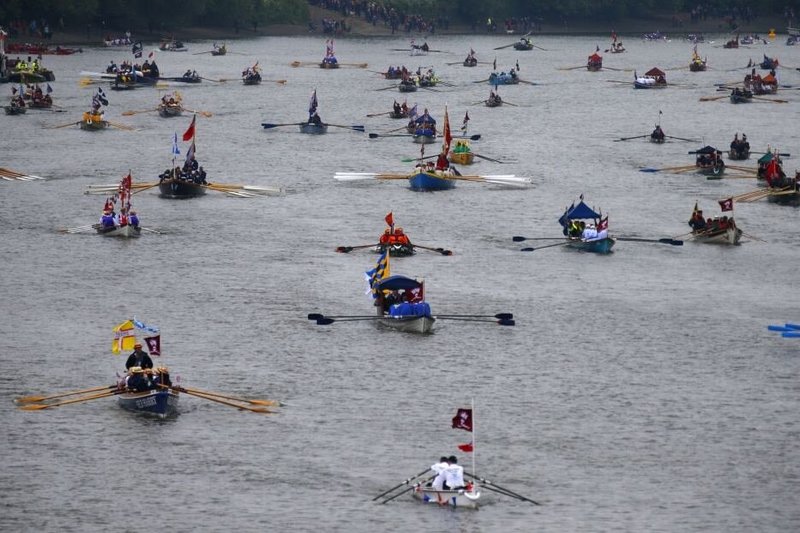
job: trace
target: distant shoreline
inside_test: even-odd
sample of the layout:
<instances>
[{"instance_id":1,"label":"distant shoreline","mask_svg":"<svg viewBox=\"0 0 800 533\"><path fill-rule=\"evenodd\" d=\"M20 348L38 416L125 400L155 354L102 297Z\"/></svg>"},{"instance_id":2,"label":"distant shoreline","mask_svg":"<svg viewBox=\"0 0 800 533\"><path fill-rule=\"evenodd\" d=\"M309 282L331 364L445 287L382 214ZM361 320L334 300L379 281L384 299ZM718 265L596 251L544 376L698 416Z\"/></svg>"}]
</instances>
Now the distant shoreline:
<instances>
[{"instance_id":1,"label":"distant shoreline","mask_svg":"<svg viewBox=\"0 0 800 533\"><path fill-rule=\"evenodd\" d=\"M689 34L758 34L765 38L771 28L779 34L786 34L787 21L779 16L760 17L733 30L725 20L716 18L692 22L687 14L677 14L674 19L670 16L656 16L649 18L626 18L611 22L599 22L595 20L584 20L568 21L564 24L537 24L530 36L569 35L579 36L594 35L611 35L613 29L620 37L635 38L645 33L661 31L671 38L684 37ZM381 24L373 25L358 17L343 17L338 13L310 6L310 20L317 29L310 32L308 24L280 24L258 27L256 32L251 28L222 28L188 27L168 32L138 32L132 29L133 41L156 42L174 35L176 39L187 41L205 40L228 41L258 37L281 36L316 36L323 39L332 38L338 39L372 37L419 37L419 33L400 31L393 34L390 29ZM102 31L98 28L91 28L88 32L71 29L55 32L50 40L25 36L8 39L14 43L33 43L44 42L56 45L102 47L105 36L116 38L123 35L124 31ZM446 29L436 29L435 33L426 35L427 40L435 40L436 35L488 35L481 26L475 32L470 25L454 24ZM344 20L350 31L339 35L326 34L321 31L321 18ZM522 35L522 30L511 33L499 28L493 35Z\"/></svg>"}]
</instances>

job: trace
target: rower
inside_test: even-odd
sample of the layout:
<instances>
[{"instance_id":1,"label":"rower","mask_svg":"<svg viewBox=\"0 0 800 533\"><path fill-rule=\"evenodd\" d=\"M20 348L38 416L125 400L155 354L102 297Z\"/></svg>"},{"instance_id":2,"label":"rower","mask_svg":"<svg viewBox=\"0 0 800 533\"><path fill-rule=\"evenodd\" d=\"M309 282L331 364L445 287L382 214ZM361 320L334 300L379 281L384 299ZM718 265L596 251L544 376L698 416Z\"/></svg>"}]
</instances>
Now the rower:
<instances>
[{"instance_id":1,"label":"rower","mask_svg":"<svg viewBox=\"0 0 800 533\"><path fill-rule=\"evenodd\" d=\"M446 477L445 473L446 469L450 466L448 462L448 457L442 456L439 461L439 462L431 466L430 468L436 475L436 476L431 485L434 490L442 490L443 488Z\"/></svg>"},{"instance_id":2,"label":"rower","mask_svg":"<svg viewBox=\"0 0 800 533\"><path fill-rule=\"evenodd\" d=\"M134 345L134 352L132 352L126 362L126 369L129 369L133 367L138 367L144 369L153 369L153 364L152 360L148 354L142 350L142 346L139 342Z\"/></svg>"},{"instance_id":3,"label":"rower","mask_svg":"<svg viewBox=\"0 0 800 533\"><path fill-rule=\"evenodd\" d=\"M457 464L457 458L451 455L448 459L448 467L444 470L445 480L444 488L450 490L456 490L464 487L463 473L464 473L463 467Z\"/></svg>"},{"instance_id":4,"label":"rower","mask_svg":"<svg viewBox=\"0 0 800 533\"><path fill-rule=\"evenodd\" d=\"M313 115L309 117L308 122L309 124L313 124L317 126L322 126L322 121L320 117L317 112L313 112L315 113Z\"/></svg>"}]
</instances>

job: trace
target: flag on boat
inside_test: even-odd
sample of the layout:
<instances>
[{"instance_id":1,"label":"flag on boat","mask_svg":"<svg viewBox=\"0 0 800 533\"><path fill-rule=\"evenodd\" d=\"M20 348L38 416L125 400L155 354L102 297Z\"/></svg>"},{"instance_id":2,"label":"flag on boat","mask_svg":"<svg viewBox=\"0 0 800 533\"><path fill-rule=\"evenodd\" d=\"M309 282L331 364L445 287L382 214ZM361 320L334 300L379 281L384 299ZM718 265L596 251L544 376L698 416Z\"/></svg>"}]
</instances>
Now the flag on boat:
<instances>
[{"instance_id":1,"label":"flag on boat","mask_svg":"<svg viewBox=\"0 0 800 533\"><path fill-rule=\"evenodd\" d=\"M496 71L497 69L496 62L496 58L495 56L493 63L493 70Z\"/></svg>"},{"instance_id":2,"label":"flag on boat","mask_svg":"<svg viewBox=\"0 0 800 533\"><path fill-rule=\"evenodd\" d=\"M721 211L725 212L726 211L732 211L733 209L733 198L726 198L728 199L720 200L719 202L721 209Z\"/></svg>"},{"instance_id":3,"label":"flag on boat","mask_svg":"<svg viewBox=\"0 0 800 533\"><path fill-rule=\"evenodd\" d=\"M311 97L309 105L309 115L312 116L315 114L318 106L318 103L316 94L316 90L314 90Z\"/></svg>"},{"instance_id":4,"label":"flag on boat","mask_svg":"<svg viewBox=\"0 0 800 533\"><path fill-rule=\"evenodd\" d=\"M141 41L138 41L133 44L132 48L132 52L135 58L141 58L143 50L143 45Z\"/></svg>"},{"instance_id":5,"label":"flag on boat","mask_svg":"<svg viewBox=\"0 0 800 533\"><path fill-rule=\"evenodd\" d=\"M194 115L191 123L187 130L184 133L182 139L185 142L190 140L194 138L195 134L195 127L196 115Z\"/></svg>"},{"instance_id":6,"label":"flag on boat","mask_svg":"<svg viewBox=\"0 0 800 533\"><path fill-rule=\"evenodd\" d=\"M386 224L392 228L393 229L394 227L393 214L394 213L390 212L386 215L385 220Z\"/></svg>"},{"instance_id":7,"label":"flag on boat","mask_svg":"<svg viewBox=\"0 0 800 533\"><path fill-rule=\"evenodd\" d=\"M459 450L463 452L473 452L474 448L472 443L464 443L466 444L462 444L458 445Z\"/></svg>"},{"instance_id":8,"label":"flag on boat","mask_svg":"<svg viewBox=\"0 0 800 533\"><path fill-rule=\"evenodd\" d=\"M456 429L462 429L467 431L472 432L473 427L472 416L472 408L459 408L456 415L452 420L452 427Z\"/></svg>"},{"instance_id":9,"label":"flag on boat","mask_svg":"<svg viewBox=\"0 0 800 533\"><path fill-rule=\"evenodd\" d=\"M160 344L160 335L154 335L156 336L146 337L145 336L144 341L148 347L148 351L150 355L159 356L161 355Z\"/></svg>"},{"instance_id":10,"label":"flag on boat","mask_svg":"<svg viewBox=\"0 0 800 533\"><path fill-rule=\"evenodd\" d=\"M159 333L159 328L154 326L149 326L138 320L135 317L131 320L136 328L146 331L150 333Z\"/></svg>"},{"instance_id":11,"label":"flag on boat","mask_svg":"<svg viewBox=\"0 0 800 533\"><path fill-rule=\"evenodd\" d=\"M608 215L606 217L600 220L597 225L596 229L598 233L602 231L607 230L609 225L608 219Z\"/></svg>"},{"instance_id":12,"label":"flag on boat","mask_svg":"<svg viewBox=\"0 0 800 533\"><path fill-rule=\"evenodd\" d=\"M518 60L517 59L515 66L516 64L516 70L519 71L520 71L520 68Z\"/></svg>"},{"instance_id":13,"label":"flag on boat","mask_svg":"<svg viewBox=\"0 0 800 533\"><path fill-rule=\"evenodd\" d=\"M191 162L194 157L195 151L195 144L193 140L192 143L187 151L185 162L188 164Z\"/></svg>"},{"instance_id":14,"label":"flag on boat","mask_svg":"<svg viewBox=\"0 0 800 533\"><path fill-rule=\"evenodd\" d=\"M173 139L172 154L175 155L180 155L180 151L178 145L177 131L176 133L175 131Z\"/></svg>"},{"instance_id":15,"label":"flag on boat","mask_svg":"<svg viewBox=\"0 0 800 533\"><path fill-rule=\"evenodd\" d=\"M446 156L449 151L452 140L452 135L449 120L448 112L446 106L444 117L443 135L444 141L442 151Z\"/></svg>"},{"instance_id":16,"label":"flag on boat","mask_svg":"<svg viewBox=\"0 0 800 533\"><path fill-rule=\"evenodd\" d=\"M17 91L18 92L17 88L12 86L12 95L16 95Z\"/></svg>"},{"instance_id":17,"label":"flag on boat","mask_svg":"<svg viewBox=\"0 0 800 533\"><path fill-rule=\"evenodd\" d=\"M599 52L600 50L600 49L599 45L596 45L596 52Z\"/></svg>"},{"instance_id":18,"label":"flag on boat","mask_svg":"<svg viewBox=\"0 0 800 533\"><path fill-rule=\"evenodd\" d=\"M46 93L49 94L53 92L53 90L50 84L48 82L46 89Z\"/></svg>"},{"instance_id":19,"label":"flag on boat","mask_svg":"<svg viewBox=\"0 0 800 533\"><path fill-rule=\"evenodd\" d=\"M114 339L112 343L112 353L117 354L121 353L123 351L132 350L136 342L136 336L133 334L135 327L131 320L127 320L113 328L114 335Z\"/></svg>"},{"instance_id":20,"label":"flag on boat","mask_svg":"<svg viewBox=\"0 0 800 533\"><path fill-rule=\"evenodd\" d=\"M415 102L415 104L408 112L408 117L410 121L414 121L417 118L418 112L417 104Z\"/></svg>"},{"instance_id":21,"label":"flag on boat","mask_svg":"<svg viewBox=\"0 0 800 533\"><path fill-rule=\"evenodd\" d=\"M155 51L151 51L148 55L148 58L151 59L154 57Z\"/></svg>"},{"instance_id":22,"label":"flag on boat","mask_svg":"<svg viewBox=\"0 0 800 533\"><path fill-rule=\"evenodd\" d=\"M375 268L365 272L365 276L369 284L369 288L367 294L372 293L372 298L377 298L377 292L374 286L383 279L390 276L389 254L388 247L387 250L382 253L377 260Z\"/></svg>"},{"instance_id":23,"label":"flag on boat","mask_svg":"<svg viewBox=\"0 0 800 533\"><path fill-rule=\"evenodd\" d=\"M461 128L460 128L462 132L466 132L468 127L468 123L470 119L470 118L467 111L465 114Z\"/></svg>"}]
</instances>

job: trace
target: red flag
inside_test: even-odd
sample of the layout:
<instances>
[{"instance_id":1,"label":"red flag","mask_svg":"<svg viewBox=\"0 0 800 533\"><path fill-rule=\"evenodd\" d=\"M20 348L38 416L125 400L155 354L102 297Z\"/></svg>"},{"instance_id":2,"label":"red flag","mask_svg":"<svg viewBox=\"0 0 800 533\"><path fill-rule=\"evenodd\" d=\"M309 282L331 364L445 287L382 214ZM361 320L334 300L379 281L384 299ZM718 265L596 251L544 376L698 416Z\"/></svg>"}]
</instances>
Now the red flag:
<instances>
[{"instance_id":1,"label":"red flag","mask_svg":"<svg viewBox=\"0 0 800 533\"><path fill-rule=\"evenodd\" d=\"M458 445L459 450L463 451L464 452L473 452L473 444L471 443L465 443L467 444L462 444Z\"/></svg>"},{"instance_id":2,"label":"red flag","mask_svg":"<svg viewBox=\"0 0 800 533\"><path fill-rule=\"evenodd\" d=\"M463 429L471 432L473 427L472 422L472 409L466 408L459 408L456 415L452 420L452 427L456 429Z\"/></svg>"},{"instance_id":3,"label":"red flag","mask_svg":"<svg viewBox=\"0 0 800 533\"><path fill-rule=\"evenodd\" d=\"M600 220L596 228L598 232L609 229L608 228L608 217L605 218Z\"/></svg>"},{"instance_id":4,"label":"red flag","mask_svg":"<svg viewBox=\"0 0 800 533\"><path fill-rule=\"evenodd\" d=\"M732 211L733 209L733 198L727 198L729 199L720 200L719 202L721 209L721 211L725 212L726 211Z\"/></svg>"},{"instance_id":5,"label":"red flag","mask_svg":"<svg viewBox=\"0 0 800 533\"><path fill-rule=\"evenodd\" d=\"M147 345L150 355L159 356L161 355L160 350L160 334L152 337L145 337L144 340Z\"/></svg>"},{"instance_id":6,"label":"red flag","mask_svg":"<svg viewBox=\"0 0 800 533\"><path fill-rule=\"evenodd\" d=\"M152 59L154 56L154 51L151 51L148 56L148 58Z\"/></svg>"},{"instance_id":7,"label":"red flag","mask_svg":"<svg viewBox=\"0 0 800 533\"><path fill-rule=\"evenodd\" d=\"M191 140L195 135L195 125L196 115L194 115L191 123L187 130L184 133L182 138L184 142Z\"/></svg>"},{"instance_id":8,"label":"red flag","mask_svg":"<svg viewBox=\"0 0 800 533\"><path fill-rule=\"evenodd\" d=\"M391 212L386 215L385 220L386 224L391 227L394 227L393 217L393 213Z\"/></svg>"},{"instance_id":9,"label":"red flag","mask_svg":"<svg viewBox=\"0 0 800 533\"><path fill-rule=\"evenodd\" d=\"M452 136L447 109L446 107L444 117L444 130L443 135L444 139L443 152L446 155L449 151L452 140Z\"/></svg>"}]
</instances>

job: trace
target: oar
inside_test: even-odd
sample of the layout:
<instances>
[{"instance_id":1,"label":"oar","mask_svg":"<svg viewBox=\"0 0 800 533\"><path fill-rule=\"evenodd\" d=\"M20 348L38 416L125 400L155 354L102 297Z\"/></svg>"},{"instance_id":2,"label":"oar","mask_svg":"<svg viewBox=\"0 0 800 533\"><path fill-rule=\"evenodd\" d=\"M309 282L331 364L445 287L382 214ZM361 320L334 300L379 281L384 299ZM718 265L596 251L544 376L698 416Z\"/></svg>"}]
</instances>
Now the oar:
<instances>
[{"instance_id":1,"label":"oar","mask_svg":"<svg viewBox=\"0 0 800 533\"><path fill-rule=\"evenodd\" d=\"M787 100L777 99L770 99L757 96L753 96L752 98L756 100L773 103L788 103L788 101Z\"/></svg>"},{"instance_id":2,"label":"oar","mask_svg":"<svg viewBox=\"0 0 800 533\"><path fill-rule=\"evenodd\" d=\"M638 136L615 139L613 142L627 141L628 140L643 138L649 137L649 135L638 135Z\"/></svg>"},{"instance_id":3,"label":"oar","mask_svg":"<svg viewBox=\"0 0 800 533\"><path fill-rule=\"evenodd\" d=\"M308 320L318 320L327 318L340 319L355 319L353 318L362 319L381 318L376 315L329 315L329 316L318 313L309 313L307 316Z\"/></svg>"},{"instance_id":4,"label":"oar","mask_svg":"<svg viewBox=\"0 0 800 533\"><path fill-rule=\"evenodd\" d=\"M437 252L445 256L449 256L454 255L452 251L441 248L434 248L420 245L416 244L411 245L415 248L419 248L431 251Z\"/></svg>"},{"instance_id":5,"label":"oar","mask_svg":"<svg viewBox=\"0 0 800 533\"><path fill-rule=\"evenodd\" d=\"M620 237L615 238L619 241L640 242L645 242L660 243L667 244L675 246L683 246L683 240L677 240L669 238L650 239L638 238Z\"/></svg>"},{"instance_id":6,"label":"oar","mask_svg":"<svg viewBox=\"0 0 800 533\"><path fill-rule=\"evenodd\" d=\"M39 410L66 405L88 401L103 398L110 397L125 391L123 388L118 390L111 390L92 395L50 404L39 403L27 404L20 407L23 410Z\"/></svg>"},{"instance_id":7,"label":"oar","mask_svg":"<svg viewBox=\"0 0 800 533\"><path fill-rule=\"evenodd\" d=\"M720 100L721 99L728 98L728 97L727 93L726 95L718 96L705 96L700 98L699 101L703 102Z\"/></svg>"},{"instance_id":8,"label":"oar","mask_svg":"<svg viewBox=\"0 0 800 533\"><path fill-rule=\"evenodd\" d=\"M375 501L382 497L383 497L406 484L407 484L423 475L431 469L427 468L419 473L405 480L397 485L373 498L372 501Z\"/></svg>"},{"instance_id":9,"label":"oar","mask_svg":"<svg viewBox=\"0 0 800 533\"><path fill-rule=\"evenodd\" d=\"M482 478L476 476L468 472L464 472L465 474L481 483L486 486L491 486L495 488L499 489L510 495L519 499L525 501L532 503L536 505L542 505L534 500L528 498L508 489L501 486L489 480Z\"/></svg>"},{"instance_id":10,"label":"oar","mask_svg":"<svg viewBox=\"0 0 800 533\"><path fill-rule=\"evenodd\" d=\"M132 127L127 125L111 121L106 121L110 126L126 131L135 131L135 128Z\"/></svg>"},{"instance_id":11,"label":"oar","mask_svg":"<svg viewBox=\"0 0 800 533\"><path fill-rule=\"evenodd\" d=\"M386 499L381 502L381 504L384 504L395 499L400 496L407 493L416 488L416 486L423 485L429 481L431 481L436 475L429 477L420 483L413 485Z\"/></svg>"},{"instance_id":12,"label":"oar","mask_svg":"<svg viewBox=\"0 0 800 533\"><path fill-rule=\"evenodd\" d=\"M376 315L374 316L356 317L352 317L339 318L335 319L327 316L325 316L316 320L316 325L328 325L332 324L337 321L341 322L346 321L364 321L375 320L380 319L385 317Z\"/></svg>"},{"instance_id":13,"label":"oar","mask_svg":"<svg viewBox=\"0 0 800 533\"><path fill-rule=\"evenodd\" d=\"M214 115L210 112L204 111L200 111L187 108L184 108L184 110L189 112L191 113L198 114L204 117L208 118L213 116Z\"/></svg>"},{"instance_id":14,"label":"oar","mask_svg":"<svg viewBox=\"0 0 800 533\"><path fill-rule=\"evenodd\" d=\"M667 135L664 136L668 138L684 141L687 142L701 142L698 140L682 138L668 135Z\"/></svg>"},{"instance_id":15,"label":"oar","mask_svg":"<svg viewBox=\"0 0 800 533\"><path fill-rule=\"evenodd\" d=\"M142 113L146 113L155 111L159 108L152 108L151 109L141 110L137 110L133 111L133 110L125 111L121 114L124 116L130 116Z\"/></svg>"},{"instance_id":16,"label":"oar","mask_svg":"<svg viewBox=\"0 0 800 533\"><path fill-rule=\"evenodd\" d=\"M80 124L80 121L75 121L77 122L73 122L56 126L45 127L45 129L58 129L76 125Z\"/></svg>"},{"instance_id":17,"label":"oar","mask_svg":"<svg viewBox=\"0 0 800 533\"><path fill-rule=\"evenodd\" d=\"M417 157L418 158L407 158L401 159L401 162L407 163L417 161L436 158L438 157L438 153L434 155L426 156L421 158Z\"/></svg>"},{"instance_id":18,"label":"oar","mask_svg":"<svg viewBox=\"0 0 800 533\"><path fill-rule=\"evenodd\" d=\"M271 82L279 84L286 84L288 80L284 79L273 80L271 79L262 79L262 81L267 82Z\"/></svg>"},{"instance_id":19,"label":"oar","mask_svg":"<svg viewBox=\"0 0 800 533\"><path fill-rule=\"evenodd\" d=\"M262 125L265 129L269 129L278 127L289 126L298 126L304 124L304 123L300 122L302 123L292 123L278 124L266 123L262 123Z\"/></svg>"},{"instance_id":20,"label":"oar","mask_svg":"<svg viewBox=\"0 0 800 533\"><path fill-rule=\"evenodd\" d=\"M566 242L562 242L534 248L532 247L525 248L521 248L520 251L529 252L553 247L562 246L570 243L570 241L564 241Z\"/></svg>"},{"instance_id":21,"label":"oar","mask_svg":"<svg viewBox=\"0 0 800 533\"><path fill-rule=\"evenodd\" d=\"M332 124L328 123L327 126L340 128L349 129L360 132L365 132L365 126L361 125L350 125L352 126L342 125Z\"/></svg>"},{"instance_id":22,"label":"oar","mask_svg":"<svg viewBox=\"0 0 800 533\"><path fill-rule=\"evenodd\" d=\"M388 111L388 112L379 113L367 114L366 117L375 117L385 115L392 113L392 111Z\"/></svg>"},{"instance_id":23,"label":"oar","mask_svg":"<svg viewBox=\"0 0 800 533\"><path fill-rule=\"evenodd\" d=\"M586 65L578 65L580 66L571 67L567 67L559 68L556 70L563 71L569 71L578 69L582 68L586 68Z\"/></svg>"},{"instance_id":24,"label":"oar","mask_svg":"<svg viewBox=\"0 0 800 533\"><path fill-rule=\"evenodd\" d=\"M499 313L492 315L479 315L457 314L451 314L447 315L443 314L437 315L436 314L437 318L494 318L504 320L512 320L514 317L512 313Z\"/></svg>"},{"instance_id":25,"label":"oar","mask_svg":"<svg viewBox=\"0 0 800 533\"><path fill-rule=\"evenodd\" d=\"M191 390L189 390L179 386L174 386L158 385L163 388L166 388L185 393L189 395L201 398L240 409L258 413L271 414L275 412L263 407L251 407L212 396Z\"/></svg>"},{"instance_id":26,"label":"oar","mask_svg":"<svg viewBox=\"0 0 800 533\"><path fill-rule=\"evenodd\" d=\"M91 230L94 230L95 226L93 225L85 225L85 226L66 228L59 228L58 231L64 233L74 234L87 232Z\"/></svg>"},{"instance_id":27,"label":"oar","mask_svg":"<svg viewBox=\"0 0 800 533\"><path fill-rule=\"evenodd\" d=\"M663 171L669 171L688 170L696 167L693 165L686 165L684 166L675 167L655 168L640 168L639 171L642 172L649 172L651 173Z\"/></svg>"},{"instance_id":28,"label":"oar","mask_svg":"<svg viewBox=\"0 0 800 533\"><path fill-rule=\"evenodd\" d=\"M411 137L414 135L410 134L387 134L369 133L369 139L373 139L381 137Z\"/></svg>"},{"instance_id":29,"label":"oar","mask_svg":"<svg viewBox=\"0 0 800 533\"><path fill-rule=\"evenodd\" d=\"M108 390L116 388L116 385L112 385L108 386L102 386L81 390L69 392L48 396L32 396L22 397L15 399L15 402L20 403L26 403L41 402L63 397Z\"/></svg>"},{"instance_id":30,"label":"oar","mask_svg":"<svg viewBox=\"0 0 800 533\"><path fill-rule=\"evenodd\" d=\"M521 236L512 236L512 241L516 242L520 242L528 240L557 240L562 241L564 237L550 238L546 237L536 238L529 238Z\"/></svg>"},{"instance_id":31,"label":"oar","mask_svg":"<svg viewBox=\"0 0 800 533\"><path fill-rule=\"evenodd\" d=\"M368 245L346 246L340 246L335 249L336 252L341 253L348 253L353 250L374 247L379 245L377 244L366 244Z\"/></svg>"},{"instance_id":32,"label":"oar","mask_svg":"<svg viewBox=\"0 0 800 533\"><path fill-rule=\"evenodd\" d=\"M475 157L500 164L504 164L509 163L509 162L487 157L473 152L473 154Z\"/></svg>"},{"instance_id":33,"label":"oar","mask_svg":"<svg viewBox=\"0 0 800 533\"><path fill-rule=\"evenodd\" d=\"M436 318L440 318L449 320L462 321L482 322L491 323L496 323L503 326L514 326L516 322L512 319L505 319L495 320L483 318L467 318L447 317L443 317L436 314Z\"/></svg>"},{"instance_id":34,"label":"oar","mask_svg":"<svg viewBox=\"0 0 800 533\"><path fill-rule=\"evenodd\" d=\"M257 399L253 400L237 397L230 396L214 392L187 387L183 387L186 391L193 392L235 401L257 405L276 407L279 407L283 405L280 401L274 400L265 400Z\"/></svg>"}]
</instances>

